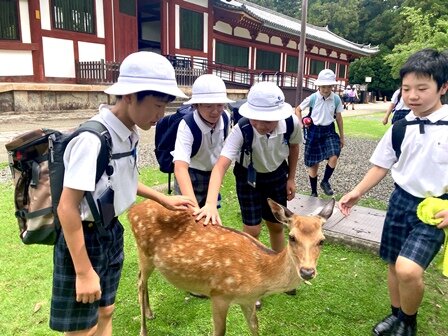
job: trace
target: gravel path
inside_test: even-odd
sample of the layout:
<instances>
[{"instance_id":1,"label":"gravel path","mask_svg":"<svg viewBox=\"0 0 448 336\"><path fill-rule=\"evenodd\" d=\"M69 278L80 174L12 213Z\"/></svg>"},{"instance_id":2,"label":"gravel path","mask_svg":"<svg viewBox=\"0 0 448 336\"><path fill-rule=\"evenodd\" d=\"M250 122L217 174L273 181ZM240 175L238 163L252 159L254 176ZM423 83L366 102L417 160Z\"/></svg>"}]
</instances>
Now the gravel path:
<instances>
[{"instance_id":1,"label":"gravel path","mask_svg":"<svg viewBox=\"0 0 448 336\"><path fill-rule=\"evenodd\" d=\"M343 194L349 191L359 182L370 167L369 158L376 145L377 141L357 138L347 138L346 143L331 181L332 186L337 194ZM143 132L141 144L139 147L139 158L141 167L148 166L158 166L154 154L153 134L151 132ZM389 173L383 181L369 192L366 196L382 201L387 202L390 194L393 189L393 182ZM298 193L309 194L310 192L308 176L303 161L303 148L301 148L297 177ZM0 182L10 180L10 175L9 168L7 167L0 170ZM319 177L323 176L325 162L320 165ZM320 189L318 192L323 193Z\"/></svg>"}]
</instances>

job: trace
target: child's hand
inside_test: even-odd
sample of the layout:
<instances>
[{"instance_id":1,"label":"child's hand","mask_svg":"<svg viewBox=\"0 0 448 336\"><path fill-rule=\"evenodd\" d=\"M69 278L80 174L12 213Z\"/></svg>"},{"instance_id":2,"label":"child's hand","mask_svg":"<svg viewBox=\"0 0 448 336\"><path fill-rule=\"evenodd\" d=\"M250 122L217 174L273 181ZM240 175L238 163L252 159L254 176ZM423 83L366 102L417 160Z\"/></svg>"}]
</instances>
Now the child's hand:
<instances>
[{"instance_id":1,"label":"child's hand","mask_svg":"<svg viewBox=\"0 0 448 336\"><path fill-rule=\"evenodd\" d=\"M348 216L352 207L357 203L361 196L358 192L352 191L342 197L337 204L341 212L344 216Z\"/></svg>"},{"instance_id":2,"label":"child's hand","mask_svg":"<svg viewBox=\"0 0 448 336\"><path fill-rule=\"evenodd\" d=\"M443 210L435 214L434 218L441 218L443 219L441 223L437 225L437 228L441 229L448 228L448 210Z\"/></svg>"},{"instance_id":3,"label":"child's hand","mask_svg":"<svg viewBox=\"0 0 448 336\"><path fill-rule=\"evenodd\" d=\"M197 206L195 202L194 202L189 198L185 196L168 196L164 198L164 200L163 205L167 208L171 210L184 210L188 208L189 207L195 207Z\"/></svg>"},{"instance_id":4,"label":"child's hand","mask_svg":"<svg viewBox=\"0 0 448 336\"><path fill-rule=\"evenodd\" d=\"M287 200L290 201L295 197L295 193L296 189L295 180L289 180L288 178L286 188L287 196Z\"/></svg>"},{"instance_id":5,"label":"child's hand","mask_svg":"<svg viewBox=\"0 0 448 336\"><path fill-rule=\"evenodd\" d=\"M222 225L222 222L220 218L216 204L215 205L206 203L201 209L194 211L193 215L196 216L196 221L198 221L204 218L204 225L208 225L209 222L214 225L219 224L217 225Z\"/></svg>"}]
</instances>

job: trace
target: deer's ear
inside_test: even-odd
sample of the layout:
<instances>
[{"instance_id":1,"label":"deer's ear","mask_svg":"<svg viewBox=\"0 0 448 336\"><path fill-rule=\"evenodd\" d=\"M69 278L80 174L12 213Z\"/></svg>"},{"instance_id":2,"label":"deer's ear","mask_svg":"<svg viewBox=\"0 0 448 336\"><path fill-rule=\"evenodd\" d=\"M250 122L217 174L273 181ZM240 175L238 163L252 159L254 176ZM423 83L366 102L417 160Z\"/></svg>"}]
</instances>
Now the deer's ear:
<instances>
[{"instance_id":1,"label":"deer's ear","mask_svg":"<svg viewBox=\"0 0 448 336\"><path fill-rule=\"evenodd\" d=\"M330 218L333 212L335 204L335 200L334 198L329 202L327 203L317 215L325 219L325 220L329 220L327 219Z\"/></svg>"},{"instance_id":2,"label":"deer's ear","mask_svg":"<svg viewBox=\"0 0 448 336\"><path fill-rule=\"evenodd\" d=\"M294 215L292 211L280 204L276 202L269 198L268 197L267 201L275 218L280 222L286 225L289 225L289 219Z\"/></svg>"}]
</instances>

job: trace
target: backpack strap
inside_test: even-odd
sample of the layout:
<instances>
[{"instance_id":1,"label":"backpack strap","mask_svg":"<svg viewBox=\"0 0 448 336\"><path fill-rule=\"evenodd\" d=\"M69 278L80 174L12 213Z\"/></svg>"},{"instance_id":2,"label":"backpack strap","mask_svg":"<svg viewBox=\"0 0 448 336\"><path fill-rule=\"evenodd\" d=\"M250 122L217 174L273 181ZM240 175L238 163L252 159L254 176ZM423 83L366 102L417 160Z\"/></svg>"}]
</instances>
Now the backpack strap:
<instances>
[{"instance_id":1,"label":"backpack strap","mask_svg":"<svg viewBox=\"0 0 448 336\"><path fill-rule=\"evenodd\" d=\"M286 132L284 135L284 142L289 145L289 141L293 131L294 131L294 126L292 114L291 116L285 119L286 125Z\"/></svg>"},{"instance_id":2,"label":"backpack strap","mask_svg":"<svg viewBox=\"0 0 448 336\"><path fill-rule=\"evenodd\" d=\"M242 117L238 122L238 124L243 136L243 144L241 150L240 160L240 164L243 164L244 156L245 154L250 156L250 161L252 164L252 151L253 133L253 129L251 124L250 123L248 118L244 117Z\"/></svg>"},{"instance_id":3,"label":"backpack strap","mask_svg":"<svg viewBox=\"0 0 448 336\"><path fill-rule=\"evenodd\" d=\"M224 124L224 140L226 139L228 135L229 125L229 118L226 112L224 112L222 113L222 117Z\"/></svg>"},{"instance_id":4,"label":"backpack strap","mask_svg":"<svg viewBox=\"0 0 448 336\"><path fill-rule=\"evenodd\" d=\"M419 125L419 130L420 134L425 134L425 128L424 130L425 125L448 125L448 120L440 120L434 123L433 123L426 119L425 120L417 119L409 121L404 118L395 122L392 127L392 146L395 152L398 161L401 154L401 147L405 134L407 125Z\"/></svg>"},{"instance_id":5,"label":"backpack strap","mask_svg":"<svg viewBox=\"0 0 448 336\"><path fill-rule=\"evenodd\" d=\"M194 113L187 113L183 118L190 129L192 133L193 137L193 142L192 146L191 157L195 156L199 150L202 140L202 132L198 125L197 124L194 119Z\"/></svg>"},{"instance_id":6,"label":"backpack strap","mask_svg":"<svg viewBox=\"0 0 448 336\"><path fill-rule=\"evenodd\" d=\"M310 97L309 109L309 113L308 113L307 117L311 117L312 111L314 107L316 99L316 93L313 93Z\"/></svg>"},{"instance_id":7,"label":"backpack strap","mask_svg":"<svg viewBox=\"0 0 448 336\"><path fill-rule=\"evenodd\" d=\"M336 119L336 115L338 106L342 105L341 104L341 100L338 94L334 94L335 105L334 118L335 119Z\"/></svg>"}]
</instances>

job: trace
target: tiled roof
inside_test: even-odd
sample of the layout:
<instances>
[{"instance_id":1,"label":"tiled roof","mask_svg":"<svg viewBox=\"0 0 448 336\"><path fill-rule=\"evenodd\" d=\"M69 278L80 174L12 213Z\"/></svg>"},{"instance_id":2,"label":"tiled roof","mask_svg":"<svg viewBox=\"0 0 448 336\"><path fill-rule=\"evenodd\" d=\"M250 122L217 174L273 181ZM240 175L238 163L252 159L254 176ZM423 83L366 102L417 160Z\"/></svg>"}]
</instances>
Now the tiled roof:
<instances>
[{"instance_id":1,"label":"tiled roof","mask_svg":"<svg viewBox=\"0 0 448 336\"><path fill-rule=\"evenodd\" d=\"M217 0L215 2L218 6L234 10L242 11L263 22L265 27L292 34L293 35L300 35L301 29L301 21L297 19L284 15L263 7L244 0L237 1L233 0L229 1L225 0ZM326 27L320 27L309 24L306 25L306 36L307 40L319 42L331 46L355 53L360 55L367 56L372 55L378 52L379 48L375 46L360 44L352 42L341 37L332 32Z\"/></svg>"}]
</instances>

